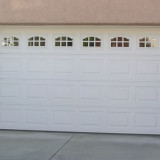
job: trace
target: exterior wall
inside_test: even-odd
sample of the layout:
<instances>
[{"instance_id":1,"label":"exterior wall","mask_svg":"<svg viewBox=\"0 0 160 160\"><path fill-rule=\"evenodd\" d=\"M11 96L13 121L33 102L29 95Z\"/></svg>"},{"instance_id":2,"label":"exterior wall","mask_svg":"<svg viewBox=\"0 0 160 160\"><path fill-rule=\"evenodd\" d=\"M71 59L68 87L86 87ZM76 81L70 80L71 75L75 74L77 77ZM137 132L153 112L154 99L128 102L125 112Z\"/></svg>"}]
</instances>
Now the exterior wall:
<instances>
[{"instance_id":1,"label":"exterior wall","mask_svg":"<svg viewBox=\"0 0 160 160\"><path fill-rule=\"evenodd\" d=\"M160 25L160 0L20 0L0 0L0 24L38 24L42 24L46 25L53 24L100 24L98 25L105 24L129 24L134 25L132 24L139 25Z\"/></svg>"}]
</instances>

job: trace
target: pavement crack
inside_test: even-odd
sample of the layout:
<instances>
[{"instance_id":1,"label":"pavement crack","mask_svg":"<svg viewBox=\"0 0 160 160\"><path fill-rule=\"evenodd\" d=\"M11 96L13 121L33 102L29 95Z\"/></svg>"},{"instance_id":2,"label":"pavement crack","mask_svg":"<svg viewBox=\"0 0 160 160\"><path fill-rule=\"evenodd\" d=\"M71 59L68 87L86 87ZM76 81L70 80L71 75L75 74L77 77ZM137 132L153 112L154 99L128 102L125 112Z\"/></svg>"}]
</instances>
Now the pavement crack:
<instances>
[{"instance_id":1,"label":"pavement crack","mask_svg":"<svg viewBox=\"0 0 160 160\"><path fill-rule=\"evenodd\" d=\"M58 149L56 153L53 154L49 160L53 160L51 159L54 158L55 155L68 143L75 135L74 133L71 137L72 138L70 138Z\"/></svg>"}]
</instances>

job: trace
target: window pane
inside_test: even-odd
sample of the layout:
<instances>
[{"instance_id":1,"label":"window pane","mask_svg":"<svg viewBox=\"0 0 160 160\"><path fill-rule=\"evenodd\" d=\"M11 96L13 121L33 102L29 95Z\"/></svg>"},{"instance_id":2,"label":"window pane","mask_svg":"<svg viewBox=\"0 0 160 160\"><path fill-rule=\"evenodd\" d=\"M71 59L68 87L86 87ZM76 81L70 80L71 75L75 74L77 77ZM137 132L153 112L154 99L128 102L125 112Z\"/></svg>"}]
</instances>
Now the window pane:
<instances>
[{"instance_id":1,"label":"window pane","mask_svg":"<svg viewBox=\"0 0 160 160\"><path fill-rule=\"evenodd\" d=\"M100 39L96 37L95 41L100 41Z\"/></svg>"},{"instance_id":2,"label":"window pane","mask_svg":"<svg viewBox=\"0 0 160 160\"><path fill-rule=\"evenodd\" d=\"M141 38L143 39L140 39L140 41L145 41L145 38Z\"/></svg>"},{"instance_id":3,"label":"window pane","mask_svg":"<svg viewBox=\"0 0 160 160\"><path fill-rule=\"evenodd\" d=\"M28 42L28 46L33 46L33 42Z\"/></svg>"},{"instance_id":4,"label":"window pane","mask_svg":"<svg viewBox=\"0 0 160 160\"><path fill-rule=\"evenodd\" d=\"M151 43L146 43L146 47L151 47Z\"/></svg>"},{"instance_id":5,"label":"window pane","mask_svg":"<svg viewBox=\"0 0 160 160\"><path fill-rule=\"evenodd\" d=\"M46 41L45 40L45 38L41 37L40 36L40 40Z\"/></svg>"},{"instance_id":6,"label":"window pane","mask_svg":"<svg viewBox=\"0 0 160 160\"><path fill-rule=\"evenodd\" d=\"M39 40L39 37L35 37L35 40Z\"/></svg>"},{"instance_id":7,"label":"window pane","mask_svg":"<svg viewBox=\"0 0 160 160\"><path fill-rule=\"evenodd\" d=\"M111 45L111 47L116 47L116 42L112 42Z\"/></svg>"},{"instance_id":8,"label":"window pane","mask_svg":"<svg viewBox=\"0 0 160 160\"><path fill-rule=\"evenodd\" d=\"M14 46L19 46L19 43L18 42L14 42Z\"/></svg>"},{"instance_id":9,"label":"window pane","mask_svg":"<svg viewBox=\"0 0 160 160\"><path fill-rule=\"evenodd\" d=\"M146 37L146 42L151 42L151 38L150 37Z\"/></svg>"},{"instance_id":10,"label":"window pane","mask_svg":"<svg viewBox=\"0 0 160 160\"><path fill-rule=\"evenodd\" d=\"M83 42L83 47L88 47L88 42Z\"/></svg>"},{"instance_id":11,"label":"window pane","mask_svg":"<svg viewBox=\"0 0 160 160\"><path fill-rule=\"evenodd\" d=\"M157 48L158 46L158 41L157 40L152 42L152 46L153 48Z\"/></svg>"},{"instance_id":12,"label":"window pane","mask_svg":"<svg viewBox=\"0 0 160 160\"><path fill-rule=\"evenodd\" d=\"M124 47L129 47L129 43L124 43Z\"/></svg>"},{"instance_id":13,"label":"window pane","mask_svg":"<svg viewBox=\"0 0 160 160\"><path fill-rule=\"evenodd\" d=\"M91 45L88 46L93 47L94 47L94 42L90 42L89 44Z\"/></svg>"},{"instance_id":14,"label":"window pane","mask_svg":"<svg viewBox=\"0 0 160 160\"><path fill-rule=\"evenodd\" d=\"M90 37L90 41L94 41L94 37Z\"/></svg>"},{"instance_id":15,"label":"window pane","mask_svg":"<svg viewBox=\"0 0 160 160\"><path fill-rule=\"evenodd\" d=\"M66 42L61 42L61 46L66 46Z\"/></svg>"},{"instance_id":16,"label":"window pane","mask_svg":"<svg viewBox=\"0 0 160 160\"><path fill-rule=\"evenodd\" d=\"M139 47L145 47L145 43L139 43Z\"/></svg>"},{"instance_id":17,"label":"window pane","mask_svg":"<svg viewBox=\"0 0 160 160\"><path fill-rule=\"evenodd\" d=\"M96 47L100 47L101 45L101 43L100 42L96 42L95 45Z\"/></svg>"},{"instance_id":18,"label":"window pane","mask_svg":"<svg viewBox=\"0 0 160 160\"><path fill-rule=\"evenodd\" d=\"M62 40L66 40L66 37L62 37Z\"/></svg>"},{"instance_id":19,"label":"window pane","mask_svg":"<svg viewBox=\"0 0 160 160\"><path fill-rule=\"evenodd\" d=\"M35 42L34 45L35 46L39 46L39 42Z\"/></svg>"},{"instance_id":20,"label":"window pane","mask_svg":"<svg viewBox=\"0 0 160 160\"><path fill-rule=\"evenodd\" d=\"M84 38L83 41L88 41L88 37L86 38Z\"/></svg>"},{"instance_id":21,"label":"window pane","mask_svg":"<svg viewBox=\"0 0 160 160\"><path fill-rule=\"evenodd\" d=\"M68 41L72 41L72 39L68 37L67 39Z\"/></svg>"},{"instance_id":22,"label":"window pane","mask_svg":"<svg viewBox=\"0 0 160 160\"><path fill-rule=\"evenodd\" d=\"M114 39L111 39L111 41L116 41L116 38L112 38Z\"/></svg>"},{"instance_id":23,"label":"window pane","mask_svg":"<svg viewBox=\"0 0 160 160\"><path fill-rule=\"evenodd\" d=\"M45 42L40 42L40 46L45 46Z\"/></svg>"},{"instance_id":24,"label":"window pane","mask_svg":"<svg viewBox=\"0 0 160 160\"><path fill-rule=\"evenodd\" d=\"M55 46L60 46L60 42L55 42Z\"/></svg>"},{"instance_id":25,"label":"window pane","mask_svg":"<svg viewBox=\"0 0 160 160\"><path fill-rule=\"evenodd\" d=\"M13 37L15 38L13 39L18 41L18 38L17 37Z\"/></svg>"},{"instance_id":26,"label":"window pane","mask_svg":"<svg viewBox=\"0 0 160 160\"><path fill-rule=\"evenodd\" d=\"M122 37L118 37L118 41L122 41Z\"/></svg>"},{"instance_id":27,"label":"window pane","mask_svg":"<svg viewBox=\"0 0 160 160\"><path fill-rule=\"evenodd\" d=\"M72 42L68 42L67 45L68 46L72 46Z\"/></svg>"},{"instance_id":28,"label":"window pane","mask_svg":"<svg viewBox=\"0 0 160 160\"><path fill-rule=\"evenodd\" d=\"M122 47L122 43L118 43L118 47Z\"/></svg>"},{"instance_id":29,"label":"window pane","mask_svg":"<svg viewBox=\"0 0 160 160\"><path fill-rule=\"evenodd\" d=\"M32 37L27 40L33 41L33 37Z\"/></svg>"},{"instance_id":30,"label":"window pane","mask_svg":"<svg viewBox=\"0 0 160 160\"><path fill-rule=\"evenodd\" d=\"M129 39L125 38L124 37L124 41L129 41Z\"/></svg>"},{"instance_id":31,"label":"window pane","mask_svg":"<svg viewBox=\"0 0 160 160\"><path fill-rule=\"evenodd\" d=\"M8 41L8 46L13 46L13 42Z\"/></svg>"},{"instance_id":32,"label":"window pane","mask_svg":"<svg viewBox=\"0 0 160 160\"><path fill-rule=\"evenodd\" d=\"M60 37L59 37L55 39L57 40L55 41L60 41Z\"/></svg>"}]
</instances>

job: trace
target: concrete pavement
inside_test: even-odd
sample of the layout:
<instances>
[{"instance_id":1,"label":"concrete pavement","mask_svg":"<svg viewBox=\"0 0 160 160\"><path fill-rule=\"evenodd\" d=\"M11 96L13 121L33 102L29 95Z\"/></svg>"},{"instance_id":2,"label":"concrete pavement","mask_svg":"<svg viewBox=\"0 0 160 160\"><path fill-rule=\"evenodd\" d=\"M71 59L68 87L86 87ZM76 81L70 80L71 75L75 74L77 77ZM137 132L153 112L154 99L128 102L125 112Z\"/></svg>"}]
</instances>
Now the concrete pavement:
<instances>
[{"instance_id":1,"label":"concrete pavement","mask_svg":"<svg viewBox=\"0 0 160 160\"><path fill-rule=\"evenodd\" d=\"M160 136L131 135L106 134L89 134L69 133L47 132L34 132L12 131L0 131L0 160L160 160Z\"/></svg>"}]
</instances>

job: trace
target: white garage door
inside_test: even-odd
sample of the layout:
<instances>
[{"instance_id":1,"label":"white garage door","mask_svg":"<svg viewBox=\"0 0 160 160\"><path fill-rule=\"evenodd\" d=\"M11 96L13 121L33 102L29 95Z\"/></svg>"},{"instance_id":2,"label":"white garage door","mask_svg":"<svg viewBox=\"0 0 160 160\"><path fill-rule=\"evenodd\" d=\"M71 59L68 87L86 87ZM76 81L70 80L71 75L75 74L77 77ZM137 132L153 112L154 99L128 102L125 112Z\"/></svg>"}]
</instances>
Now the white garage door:
<instances>
[{"instance_id":1,"label":"white garage door","mask_svg":"<svg viewBox=\"0 0 160 160\"><path fill-rule=\"evenodd\" d=\"M60 27L0 27L0 34L1 42L0 47L0 129L7 129L30 130L58 131L90 132L109 133L127 133L150 134L160 134L160 50L159 46L160 34L160 27L107 27Z\"/></svg>"}]
</instances>

